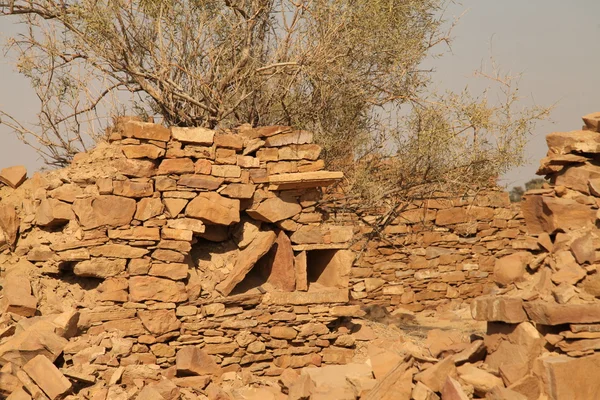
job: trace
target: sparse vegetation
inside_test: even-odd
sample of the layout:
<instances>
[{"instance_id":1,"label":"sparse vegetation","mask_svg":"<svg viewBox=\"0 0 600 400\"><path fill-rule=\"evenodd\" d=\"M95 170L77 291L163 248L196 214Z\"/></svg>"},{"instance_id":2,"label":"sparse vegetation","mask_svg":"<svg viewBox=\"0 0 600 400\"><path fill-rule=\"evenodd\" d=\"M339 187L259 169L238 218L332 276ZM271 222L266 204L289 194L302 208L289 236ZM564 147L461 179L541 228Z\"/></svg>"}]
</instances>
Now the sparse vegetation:
<instances>
[{"instance_id":1,"label":"sparse vegetation","mask_svg":"<svg viewBox=\"0 0 600 400\"><path fill-rule=\"evenodd\" d=\"M493 88L478 95L469 92L437 94L431 92L432 71L421 69L424 58L442 52L451 39L444 16L445 0L304 1L296 2L288 0L188 1L145 0L136 2L117 0L56 2L52 0L28 1L12 0L0 5L2 16L18 19L27 30L10 41L8 48L16 54L18 70L30 79L41 103L37 122L32 127L3 113L3 122L13 128L23 141L35 147L51 166L67 165L73 155L104 136L98 127L109 125L112 116L134 112L142 116L160 117L168 125L226 128L246 123L257 125L284 124L315 132L329 168L346 172L349 195L362 197L364 205L375 204L393 194L398 198L429 195L435 191L487 185L499 175L523 162L523 146L535 122L548 116L548 108L522 108L517 88L518 78L502 73L492 66L492 74L478 74L491 82Z\"/></svg>"}]
</instances>

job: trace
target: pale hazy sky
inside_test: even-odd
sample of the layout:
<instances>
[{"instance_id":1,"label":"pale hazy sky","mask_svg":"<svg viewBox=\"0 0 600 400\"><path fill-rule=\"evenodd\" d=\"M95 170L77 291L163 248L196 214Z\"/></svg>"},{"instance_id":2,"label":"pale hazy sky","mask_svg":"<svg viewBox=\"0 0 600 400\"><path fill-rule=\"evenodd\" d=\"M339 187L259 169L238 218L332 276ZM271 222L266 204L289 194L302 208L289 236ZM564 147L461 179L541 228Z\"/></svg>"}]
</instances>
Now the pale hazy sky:
<instances>
[{"instance_id":1,"label":"pale hazy sky","mask_svg":"<svg viewBox=\"0 0 600 400\"><path fill-rule=\"evenodd\" d=\"M527 151L530 163L526 166L508 173L500 183L510 187L533 178L540 160L546 153L545 135L553 131L578 130L582 124L580 116L600 110L599 96L596 92L600 86L600 0L464 0L449 9L448 16L457 16L467 10L453 32L452 53L427 64L435 66L436 72L433 79L439 89L461 90L466 85L476 90L483 88L481 81L473 79L472 72L489 59L491 48L495 61L507 70L523 74L520 90L527 99L525 104L556 105L551 116L552 122L539 124L531 136ZM0 64L0 107L25 121L33 121L37 108L29 82L13 71L10 61L2 57ZM7 128L0 124L0 168L18 164L26 165L30 173L44 165L35 152L19 142ZM5 40L8 33L15 32L9 18L0 18L0 40Z\"/></svg>"}]
</instances>

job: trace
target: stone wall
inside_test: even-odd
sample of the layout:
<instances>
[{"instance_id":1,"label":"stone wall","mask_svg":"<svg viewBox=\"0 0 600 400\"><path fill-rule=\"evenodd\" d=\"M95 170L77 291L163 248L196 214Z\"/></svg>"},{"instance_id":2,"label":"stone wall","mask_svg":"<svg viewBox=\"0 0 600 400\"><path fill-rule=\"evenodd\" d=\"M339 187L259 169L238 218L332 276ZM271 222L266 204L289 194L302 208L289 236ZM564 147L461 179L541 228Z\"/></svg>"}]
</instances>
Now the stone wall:
<instances>
[{"instance_id":1,"label":"stone wall","mask_svg":"<svg viewBox=\"0 0 600 400\"><path fill-rule=\"evenodd\" d=\"M344 223L355 226L356 234L352 248L358 257L353 266L350 281L350 297L363 304L377 304L396 306L415 311L445 307L455 307L488 291L493 284L493 276L496 260L500 257L526 249L537 248L537 243L526 237L524 223L518 205L511 205L507 193L499 190L489 190L459 197L439 196L432 200L414 202L385 223L381 223L381 217L387 215L387 210L373 210L358 217L356 213L332 213L329 218L339 224ZM374 229L379 229L379 233L374 235Z\"/></svg>"},{"instance_id":2,"label":"stone wall","mask_svg":"<svg viewBox=\"0 0 600 400\"><path fill-rule=\"evenodd\" d=\"M2 311L10 316L55 318L57 313L77 324L74 348L64 353L65 367L75 368L93 362L113 368L139 364L169 367L179 363L178 354L191 346L216 369L248 367L255 373L277 374L283 368L346 362L355 342L337 329L337 320L363 314L358 305L348 306L348 283L353 253L347 249L352 237L352 227L321 224L322 215L316 207L322 188L343 178L341 173L324 171L319 146L312 144L312 133L279 126L253 129L245 126L231 131L214 131L201 128L170 128L125 117L108 132L109 140L89 153L79 154L68 168L34 175L25 181L26 171L19 167L2 170L0 178L6 186L0 190L0 227L2 231ZM44 349L26 352L18 333L0 345L0 363L16 351L25 354L12 361L21 366ZM96 355L86 351L114 332L125 337L131 345L126 352L112 354L108 345ZM13 326L10 317L4 326Z\"/></svg>"}]
</instances>

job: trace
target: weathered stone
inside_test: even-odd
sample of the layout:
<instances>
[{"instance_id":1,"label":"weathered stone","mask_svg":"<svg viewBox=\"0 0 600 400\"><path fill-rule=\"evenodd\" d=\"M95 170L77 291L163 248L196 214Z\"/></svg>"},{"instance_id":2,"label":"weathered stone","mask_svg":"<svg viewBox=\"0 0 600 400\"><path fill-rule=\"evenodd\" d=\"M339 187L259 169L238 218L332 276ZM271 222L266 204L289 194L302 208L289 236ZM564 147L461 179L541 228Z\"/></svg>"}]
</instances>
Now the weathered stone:
<instances>
[{"instance_id":1,"label":"weathered stone","mask_svg":"<svg viewBox=\"0 0 600 400\"><path fill-rule=\"evenodd\" d=\"M0 344L0 358L4 363L9 362L19 366L23 366L30 360L39 355L43 356L54 362L62 352L68 341L55 333L56 325L48 321L39 321L30 325L24 330L17 333Z\"/></svg>"},{"instance_id":2,"label":"weathered stone","mask_svg":"<svg viewBox=\"0 0 600 400\"><path fill-rule=\"evenodd\" d=\"M137 198L147 197L151 196L154 192L153 183L151 180L139 181L128 180L120 181L113 181L113 194L126 197Z\"/></svg>"},{"instance_id":3,"label":"weathered stone","mask_svg":"<svg viewBox=\"0 0 600 400\"><path fill-rule=\"evenodd\" d=\"M117 244L106 244L101 246L90 248L90 254L94 257L100 257L123 258L139 258L147 254L149 250L142 248L135 247L127 245Z\"/></svg>"},{"instance_id":4,"label":"weathered stone","mask_svg":"<svg viewBox=\"0 0 600 400\"><path fill-rule=\"evenodd\" d=\"M298 333L296 330L290 327L280 326L276 326L271 328L270 327L269 334L272 338L279 339L283 339L290 340L295 339Z\"/></svg>"},{"instance_id":5,"label":"weathered stone","mask_svg":"<svg viewBox=\"0 0 600 400\"><path fill-rule=\"evenodd\" d=\"M139 310L137 314L146 329L153 334L160 335L179 329L181 323L177 318L174 310Z\"/></svg>"},{"instance_id":6,"label":"weathered stone","mask_svg":"<svg viewBox=\"0 0 600 400\"><path fill-rule=\"evenodd\" d=\"M241 175L241 168L236 165L213 165L211 171L212 176L227 178L239 178Z\"/></svg>"},{"instance_id":7,"label":"weathered stone","mask_svg":"<svg viewBox=\"0 0 600 400\"><path fill-rule=\"evenodd\" d=\"M530 319L534 322L545 325L558 325L568 323L580 324L585 323L596 323L600 322L600 304L557 304L539 301L524 302L525 310Z\"/></svg>"},{"instance_id":8,"label":"weathered stone","mask_svg":"<svg viewBox=\"0 0 600 400\"><path fill-rule=\"evenodd\" d=\"M275 289L286 291L293 291L295 288L295 279L294 256L290 240L283 230L278 232L276 240L267 254L259 260L254 268L258 268L262 276L266 278L266 282L272 285Z\"/></svg>"},{"instance_id":9,"label":"weathered stone","mask_svg":"<svg viewBox=\"0 0 600 400\"><path fill-rule=\"evenodd\" d=\"M435 224L440 226L460 224L469 221L469 216L465 208L459 207L444 209L438 211L436 217Z\"/></svg>"},{"instance_id":10,"label":"weathered stone","mask_svg":"<svg viewBox=\"0 0 600 400\"><path fill-rule=\"evenodd\" d=\"M146 178L154 176L156 173L156 164L153 160L139 159L132 159L122 158L124 159L119 159L115 162L115 166L122 175L129 177L137 177L139 178L146 177Z\"/></svg>"},{"instance_id":11,"label":"weathered stone","mask_svg":"<svg viewBox=\"0 0 600 400\"><path fill-rule=\"evenodd\" d=\"M129 281L130 301L137 302L151 300L166 302L172 302L179 303L187 300L188 296L183 283L173 281L168 279L164 279L148 276L132 276Z\"/></svg>"},{"instance_id":12,"label":"weathered stone","mask_svg":"<svg viewBox=\"0 0 600 400\"><path fill-rule=\"evenodd\" d=\"M163 213L164 209L163 203L161 202L160 198L156 198L143 198L138 202L134 218L141 221L145 221L151 218L159 215Z\"/></svg>"},{"instance_id":13,"label":"weathered stone","mask_svg":"<svg viewBox=\"0 0 600 400\"><path fill-rule=\"evenodd\" d=\"M523 308L523 300L517 297L501 296L481 296L474 299L471 304L471 312L474 319L481 321L496 321L510 323L519 323L524 321L528 318Z\"/></svg>"},{"instance_id":14,"label":"weathered stone","mask_svg":"<svg viewBox=\"0 0 600 400\"><path fill-rule=\"evenodd\" d=\"M190 128L186 127L171 127L171 133L174 139L180 142L187 143L192 143L202 145L207 145L209 146L213 144L213 141L215 132L212 130L200 127L194 127Z\"/></svg>"},{"instance_id":15,"label":"weathered stone","mask_svg":"<svg viewBox=\"0 0 600 400\"><path fill-rule=\"evenodd\" d=\"M271 190L289 190L307 188L326 187L342 179L343 177L343 173L334 171L314 171L310 172L284 173L269 176L268 181L270 183L269 188ZM299 167L299 171L303 168Z\"/></svg>"},{"instance_id":16,"label":"weathered stone","mask_svg":"<svg viewBox=\"0 0 600 400\"><path fill-rule=\"evenodd\" d=\"M174 229L191 231L194 233L201 233L205 232L205 226L203 222L195 219L187 218L181 218L173 220L167 220L167 227Z\"/></svg>"},{"instance_id":17,"label":"weathered stone","mask_svg":"<svg viewBox=\"0 0 600 400\"><path fill-rule=\"evenodd\" d=\"M130 120L119 125L120 130L123 136L132 138L150 140L157 140L155 141L165 142L169 141L171 137L171 133L169 129L158 124Z\"/></svg>"},{"instance_id":18,"label":"weathered stone","mask_svg":"<svg viewBox=\"0 0 600 400\"><path fill-rule=\"evenodd\" d=\"M307 255L306 251L301 251L295 256L294 261L295 280L296 290L300 291L304 291L308 290L308 285L307 262Z\"/></svg>"},{"instance_id":19,"label":"weathered stone","mask_svg":"<svg viewBox=\"0 0 600 400\"><path fill-rule=\"evenodd\" d=\"M250 245L241 251L234 265L233 269L224 281L218 284L216 288L222 295L229 295L236 285L241 282L248 272L252 269L259 259L267 253L272 246L276 239L277 235L271 231L259 232Z\"/></svg>"},{"instance_id":20,"label":"weathered stone","mask_svg":"<svg viewBox=\"0 0 600 400\"><path fill-rule=\"evenodd\" d=\"M15 209L12 205L6 204L0 204L0 229L3 234L7 244L12 248L13 248L17 240L19 229L20 223L20 219L17 214Z\"/></svg>"},{"instance_id":21,"label":"weathered stone","mask_svg":"<svg viewBox=\"0 0 600 400\"><path fill-rule=\"evenodd\" d=\"M576 239L571 243L570 248L576 260L580 264L589 263L591 264L595 262L595 247L593 243L592 237L590 234L586 234Z\"/></svg>"},{"instance_id":22,"label":"weathered stone","mask_svg":"<svg viewBox=\"0 0 600 400\"><path fill-rule=\"evenodd\" d=\"M466 364L457 368L458 375L461 381L462 381L473 386L477 395L483 396L497 386L504 387L502 379L490 373L480 369L470 364Z\"/></svg>"},{"instance_id":23,"label":"weathered stone","mask_svg":"<svg viewBox=\"0 0 600 400\"><path fill-rule=\"evenodd\" d=\"M442 395L442 400L469 400L469 397L465 393L461 386L456 380L449 376L448 377L440 391Z\"/></svg>"},{"instance_id":24,"label":"weathered stone","mask_svg":"<svg viewBox=\"0 0 600 400\"><path fill-rule=\"evenodd\" d=\"M25 167L21 165L22 166L16 166L0 169L0 182L4 183L12 188L16 188L20 186L25 180L27 176L27 171Z\"/></svg>"},{"instance_id":25,"label":"weathered stone","mask_svg":"<svg viewBox=\"0 0 600 400\"><path fill-rule=\"evenodd\" d=\"M4 312L9 312L26 317L31 317L35 315L36 311L37 301L36 297L32 295L31 284L24 272L22 272L15 268L5 276L2 282L2 299L0 299L0 309Z\"/></svg>"},{"instance_id":26,"label":"weathered stone","mask_svg":"<svg viewBox=\"0 0 600 400\"><path fill-rule=\"evenodd\" d=\"M184 199L183 199L164 198L166 199L163 199L164 206L165 204L166 209L172 218L174 218L178 216L183 210L188 203L188 200Z\"/></svg>"},{"instance_id":27,"label":"weathered stone","mask_svg":"<svg viewBox=\"0 0 600 400\"><path fill-rule=\"evenodd\" d=\"M164 277L174 280L179 280L186 279L188 275L188 268L187 264L177 263L171 263L167 264L159 263L154 263L150 269L149 275Z\"/></svg>"},{"instance_id":28,"label":"weathered stone","mask_svg":"<svg viewBox=\"0 0 600 400\"><path fill-rule=\"evenodd\" d=\"M596 112L594 113L588 114L582 117L582 119L588 129L593 131L598 132L600 131L600 112Z\"/></svg>"},{"instance_id":29,"label":"weathered stone","mask_svg":"<svg viewBox=\"0 0 600 400\"><path fill-rule=\"evenodd\" d=\"M556 356L550 356L541 358L537 361L538 367L536 370L542 380L545 392L551 400L580 400L596 398L600 390L600 381L596 377L597 372L600 367L600 354L593 355L579 358L573 358L562 355Z\"/></svg>"},{"instance_id":30,"label":"weathered stone","mask_svg":"<svg viewBox=\"0 0 600 400\"><path fill-rule=\"evenodd\" d=\"M296 131L289 133L282 133L268 137L265 141L265 147L278 147L290 145L295 144L307 144L312 143L313 139L313 135L311 132L303 131Z\"/></svg>"},{"instance_id":31,"label":"weathered stone","mask_svg":"<svg viewBox=\"0 0 600 400\"><path fill-rule=\"evenodd\" d=\"M260 203L257 208L245 210L252 218L262 221L274 223L286 219L290 218L301 212L302 208L299 204L292 200L285 200L278 197L270 198Z\"/></svg>"},{"instance_id":32,"label":"weathered stone","mask_svg":"<svg viewBox=\"0 0 600 400\"><path fill-rule=\"evenodd\" d=\"M111 230L108 231L108 236L110 239L133 240L149 240L156 241L160 240L160 233L158 228L153 228L138 226L127 229Z\"/></svg>"},{"instance_id":33,"label":"weathered stone","mask_svg":"<svg viewBox=\"0 0 600 400\"><path fill-rule=\"evenodd\" d=\"M600 133L592 131L572 131L570 132L557 132L551 133L546 136L546 141L550 152L556 154L581 153L600 153Z\"/></svg>"},{"instance_id":34,"label":"weathered stone","mask_svg":"<svg viewBox=\"0 0 600 400\"><path fill-rule=\"evenodd\" d=\"M193 188L198 189L212 190L216 190L223 184L224 180L223 178L213 176L209 175L182 175L178 182L179 185Z\"/></svg>"},{"instance_id":35,"label":"weathered stone","mask_svg":"<svg viewBox=\"0 0 600 400\"><path fill-rule=\"evenodd\" d=\"M321 146L314 144L305 144L301 145L292 145L284 147L279 148L278 153L278 160L299 160L303 159L310 160L317 160L321 152Z\"/></svg>"},{"instance_id":36,"label":"weathered stone","mask_svg":"<svg viewBox=\"0 0 600 400\"><path fill-rule=\"evenodd\" d=\"M178 375L214 375L219 372L219 368L212 357L204 351L194 346L187 346L177 350L176 361L176 366Z\"/></svg>"},{"instance_id":37,"label":"weathered stone","mask_svg":"<svg viewBox=\"0 0 600 400\"><path fill-rule=\"evenodd\" d=\"M156 159L165 156L165 150L155 145L142 143L138 145L127 145L121 147L123 152L126 157L132 159L143 158Z\"/></svg>"},{"instance_id":38,"label":"weathered stone","mask_svg":"<svg viewBox=\"0 0 600 400\"><path fill-rule=\"evenodd\" d=\"M23 366L23 369L29 376L44 392L51 400L61 398L71 390L72 386L69 380L65 378L65 377L52 362L42 355L38 355Z\"/></svg>"},{"instance_id":39,"label":"weathered stone","mask_svg":"<svg viewBox=\"0 0 600 400\"><path fill-rule=\"evenodd\" d=\"M75 219L75 214L74 214L70 204L54 199L44 199L39 206L35 219L37 225L44 226L54 226L63 225L67 223L71 220Z\"/></svg>"},{"instance_id":40,"label":"weathered stone","mask_svg":"<svg viewBox=\"0 0 600 400\"><path fill-rule=\"evenodd\" d=\"M552 233L558 229L567 231L594 227L595 213L590 207L573 200L565 198L555 198L538 195L525 195L521 204L521 209L523 213L529 234L537 234L545 232Z\"/></svg>"},{"instance_id":41,"label":"weathered stone","mask_svg":"<svg viewBox=\"0 0 600 400\"><path fill-rule=\"evenodd\" d=\"M118 275L125 271L126 261L125 259L94 258L95 259L81 261L76 264L73 270L73 274L80 276L103 278L103 279Z\"/></svg>"},{"instance_id":42,"label":"weathered stone","mask_svg":"<svg viewBox=\"0 0 600 400\"><path fill-rule=\"evenodd\" d=\"M233 183L226 186L219 194L232 198L241 199L249 199L253 196L255 189L255 185L251 184L243 184Z\"/></svg>"},{"instance_id":43,"label":"weathered stone","mask_svg":"<svg viewBox=\"0 0 600 400\"><path fill-rule=\"evenodd\" d=\"M136 200L119 196L103 195L94 198L76 199L73 205L73 210L77 216L81 225L85 229L92 229L103 226L117 227L130 224L136 209Z\"/></svg>"},{"instance_id":44,"label":"weathered stone","mask_svg":"<svg viewBox=\"0 0 600 400\"><path fill-rule=\"evenodd\" d=\"M158 175L179 174L194 173L195 169L194 164L192 160L188 158L175 158L173 159L164 159L160 164L157 173Z\"/></svg>"},{"instance_id":45,"label":"weathered stone","mask_svg":"<svg viewBox=\"0 0 600 400\"><path fill-rule=\"evenodd\" d=\"M311 225L302 225L290 237L291 241L295 244L318 244L324 242L324 238L323 231L321 226Z\"/></svg>"},{"instance_id":46,"label":"weathered stone","mask_svg":"<svg viewBox=\"0 0 600 400\"><path fill-rule=\"evenodd\" d=\"M186 216L197 218L205 222L220 225L229 225L240 221L240 205L239 200L226 198L214 192L201 193L188 204L186 208Z\"/></svg>"},{"instance_id":47,"label":"weathered stone","mask_svg":"<svg viewBox=\"0 0 600 400\"><path fill-rule=\"evenodd\" d=\"M441 392L447 378L457 378L457 371L452 357L447 357L443 360L433 365L421 372L415 375L414 379L424 384L432 390L436 392Z\"/></svg>"},{"instance_id":48,"label":"weathered stone","mask_svg":"<svg viewBox=\"0 0 600 400\"><path fill-rule=\"evenodd\" d=\"M288 305L303 305L314 304L337 303L346 303L349 301L347 289L343 289L335 290L329 289L315 292L300 292L296 291L292 292L269 292L263 297L263 301L265 304Z\"/></svg>"},{"instance_id":49,"label":"weathered stone","mask_svg":"<svg viewBox=\"0 0 600 400\"><path fill-rule=\"evenodd\" d=\"M308 265L310 266L308 272L308 278L310 282L315 282L326 287L337 288L348 288L350 272L355 258L354 252L350 250L322 250L310 252L308 256Z\"/></svg>"},{"instance_id":50,"label":"weathered stone","mask_svg":"<svg viewBox=\"0 0 600 400\"><path fill-rule=\"evenodd\" d=\"M532 258L532 254L528 252L522 251L505 256L496 260L494 270L494 278L495 282L503 286L523 280L526 270L527 265Z\"/></svg>"}]
</instances>

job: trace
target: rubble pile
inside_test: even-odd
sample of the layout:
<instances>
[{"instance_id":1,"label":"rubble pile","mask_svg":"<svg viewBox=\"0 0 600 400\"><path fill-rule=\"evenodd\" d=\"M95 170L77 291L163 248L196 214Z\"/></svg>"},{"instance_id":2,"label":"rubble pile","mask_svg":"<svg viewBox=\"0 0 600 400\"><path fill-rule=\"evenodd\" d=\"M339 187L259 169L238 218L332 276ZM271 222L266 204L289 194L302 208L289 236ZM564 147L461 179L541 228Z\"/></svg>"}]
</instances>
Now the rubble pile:
<instances>
[{"instance_id":1,"label":"rubble pile","mask_svg":"<svg viewBox=\"0 0 600 400\"><path fill-rule=\"evenodd\" d=\"M529 248L500 258L494 264L494 279L497 287L491 294L475 299L472 304L473 318L488 322L487 342L490 355L485 359L488 367L498 370L505 383L527 388L527 398L531 399L543 392L549 399L594 399L600 390L600 382L597 378L600 343L600 272L597 268L600 254L600 234L598 220L600 172L598 157L600 150L600 113L584 116L585 127L580 131L550 133L547 137L548 155L541 162L538 174L546 176L550 183L545 188L528 191L521 205L529 236Z\"/></svg>"}]
</instances>

